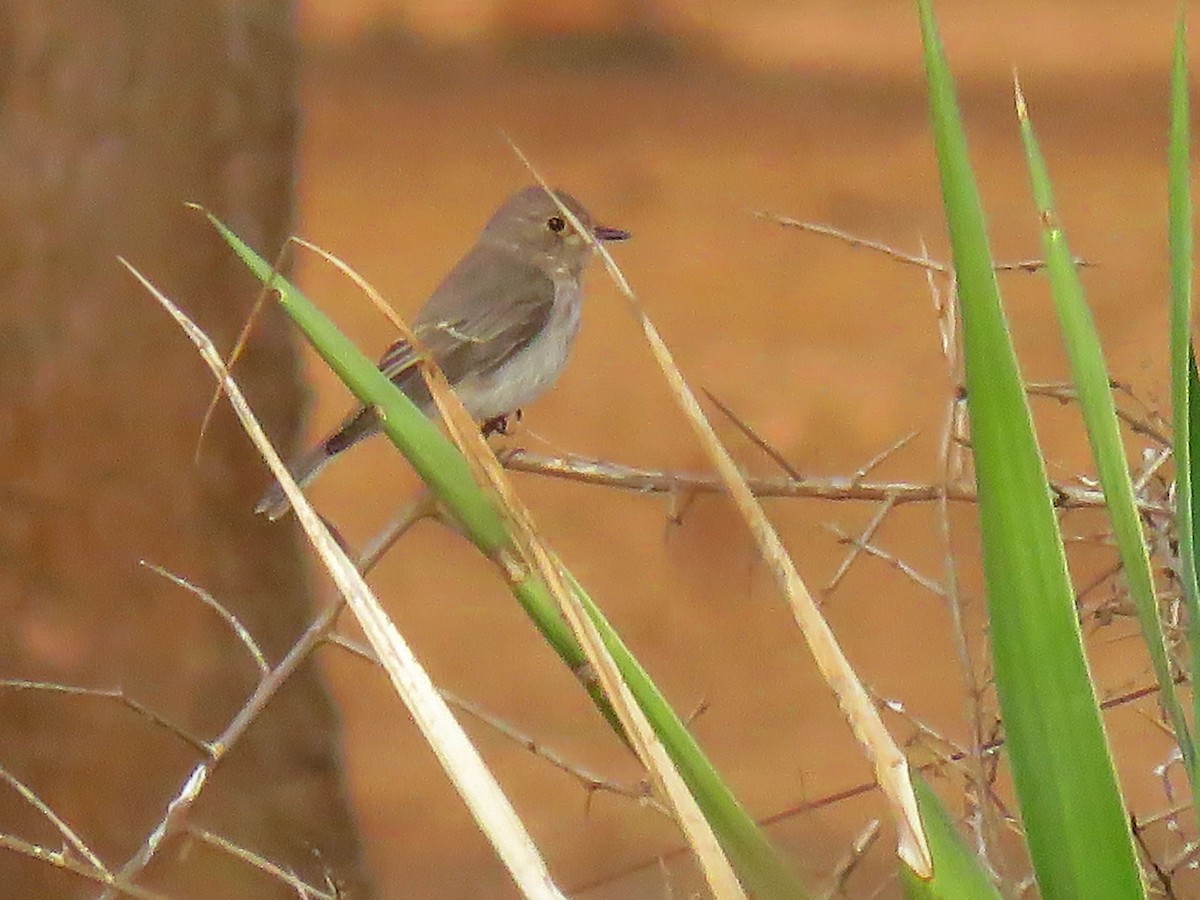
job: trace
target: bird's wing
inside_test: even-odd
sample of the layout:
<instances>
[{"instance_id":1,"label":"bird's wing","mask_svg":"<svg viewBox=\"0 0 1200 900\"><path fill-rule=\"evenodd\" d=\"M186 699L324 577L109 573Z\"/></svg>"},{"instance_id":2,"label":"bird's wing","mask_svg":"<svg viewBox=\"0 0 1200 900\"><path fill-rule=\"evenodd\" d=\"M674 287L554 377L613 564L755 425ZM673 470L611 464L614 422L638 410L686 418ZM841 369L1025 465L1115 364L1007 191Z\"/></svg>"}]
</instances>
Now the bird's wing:
<instances>
[{"instance_id":1,"label":"bird's wing","mask_svg":"<svg viewBox=\"0 0 1200 900\"><path fill-rule=\"evenodd\" d=\"M413 326L417 335L453 385L469 374L484 374L494 371L526 346L547 324L554 307L555 284L543 271L530 264L523 263L508 254L483 254L472 250L446 277L414 320ZM379 365L392 379L403 378L416 361L411 346L401 340L388 349Z\"/></svg>"},{"instance_id":2,"label":"bird's wing","mask_svg":"<svg viewBox=\"0 0 1200 900\"><path fill-rule=\"evenodd\" d=\"M469 374L490 374L523 349L545 327L554 308L555 284L542 270L503 254L481 254L473 250L452 269L411 324L416 334L453 386ZM377 367L422 409L432 401L427 388L416 367L417 356L409 342L402 339L392 344L379 359ZM377 429L379 423L374 408L359 406L322 442L329 454L340 452Z\"/></svg>"}]
</instances>

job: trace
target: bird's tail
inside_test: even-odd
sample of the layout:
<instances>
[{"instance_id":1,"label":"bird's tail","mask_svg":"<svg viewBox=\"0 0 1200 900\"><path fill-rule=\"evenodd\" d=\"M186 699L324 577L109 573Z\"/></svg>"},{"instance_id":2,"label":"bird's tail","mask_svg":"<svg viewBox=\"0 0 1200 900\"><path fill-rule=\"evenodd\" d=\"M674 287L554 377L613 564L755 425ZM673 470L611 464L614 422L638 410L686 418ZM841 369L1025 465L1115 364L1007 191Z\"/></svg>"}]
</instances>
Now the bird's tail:
<instances>
[{"instance_id":1,"label":"bird's tail","mask_svg":"<svg viewBox=\"0 0 1200 900\"><path fill-rule=\"evenodd\" d=\"M326 448L326 442L321 442L289 464L288 469L299 486L303 487L312 481L323 468L335 455ZM256 514L265 514L271 521L278 520L290 510L291 504L279 483L275 481L260 499L255 509Z\"/></svg>"},{"instance_id":2,"label":"bird's tail","mask_svg":"<svg viewBox=\"0 0 1200 900\"><path fill-rule=\"evenodd\" d=\"M373 407L360 407L350 413L338 427L314 447L290 463L288 469L299 486L303 487L310 483L333 458L360 441L376 433L380 427L378 417ZM273 522L289 512L290 503L277 481L265 493L255 508L256 513L265 515Z\"/></svg>"}]
</instances>

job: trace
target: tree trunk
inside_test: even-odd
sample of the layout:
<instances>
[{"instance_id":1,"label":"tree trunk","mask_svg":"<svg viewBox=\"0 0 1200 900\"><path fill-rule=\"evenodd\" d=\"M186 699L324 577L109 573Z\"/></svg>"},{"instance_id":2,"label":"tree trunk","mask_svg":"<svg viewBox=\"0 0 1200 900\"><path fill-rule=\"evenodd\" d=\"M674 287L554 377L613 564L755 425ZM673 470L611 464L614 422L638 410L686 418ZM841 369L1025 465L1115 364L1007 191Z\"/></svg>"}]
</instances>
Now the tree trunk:
<instances>
[{"instance_id":1,"label":"tree trunk","mask_svg":"<svg viewBox=\"0 0 1200 900\"><path fill-rule=\"evenodd\" d=\"M277 253L289 229L296 120L291 3L279 0L0 0L0 677L116 689L204 740L215 738L254 687L258 669L220 616L138 562L158 564L210 592L239 618L274 663L312 619L311 596L296 531L255 520L250 511L268 478L232 415L221 406L194 462L200 422L214 385L211 377L174 323L116 261L122 255L185 308L225 351L231 346L258 288L185 201L202 202L268 257ZM0 767L37 793L116 872L142 845L201 754L164 728L115 701L0 685ZM327 875L356 898L369 893L342 782L335 712L313 665L307 664L291 679L215 773L188 819L322 886ZM176 897L296 897L295 889L187 835L165 842L141 883ZM301 399L298 355L284 316L272 306L258 326L237 375L272 434L295 438ZM97 885L0 846L1 894L21 898L98 896ZM0 784L0 833L58 850L63 836L12 789Z\"/></svg>"}]
</instances>

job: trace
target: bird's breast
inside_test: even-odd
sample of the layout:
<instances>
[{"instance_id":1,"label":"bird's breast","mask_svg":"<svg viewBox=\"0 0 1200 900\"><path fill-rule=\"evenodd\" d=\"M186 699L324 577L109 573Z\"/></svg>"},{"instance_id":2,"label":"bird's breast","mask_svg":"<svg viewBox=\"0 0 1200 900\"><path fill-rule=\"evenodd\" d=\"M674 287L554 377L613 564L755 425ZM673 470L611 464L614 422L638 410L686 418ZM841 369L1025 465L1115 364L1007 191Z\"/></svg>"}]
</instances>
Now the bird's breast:
<instances>
[{"instance_id":1,"label":"bird's breast","mask_svg":"<svg viewBox=\"0 0 1200 900\"><path fill-rule=\"evenodd\" d=\"M564 367L581 321L581 289L577 280L556 280L553 308L544 328L523 348L497 369L485 376L459 384L458 394L475 418L482 420L513 412L531 402L552 386Z\"/></svg>"}]
</instances>

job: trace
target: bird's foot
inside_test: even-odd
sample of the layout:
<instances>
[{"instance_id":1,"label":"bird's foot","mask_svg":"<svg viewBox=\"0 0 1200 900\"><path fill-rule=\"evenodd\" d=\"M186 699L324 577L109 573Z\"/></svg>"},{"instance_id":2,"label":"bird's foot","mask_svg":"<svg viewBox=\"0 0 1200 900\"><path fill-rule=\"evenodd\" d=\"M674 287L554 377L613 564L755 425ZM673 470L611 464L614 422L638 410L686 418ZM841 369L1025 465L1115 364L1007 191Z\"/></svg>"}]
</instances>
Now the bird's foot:
<instances>
[{"instance_id":1,"label":"bird's foot","mask_svg":"<svg viewBox=\"0 0 1200 900\"><path fill-rule=\"evenodd\" d=\"M519 422L522 418L522 411L518 409L512 413L495 416L484 421L481 429L484 437L488 437L494 434L506 435L510 434L510 422Z\"/></svg>"}]
</instances>

